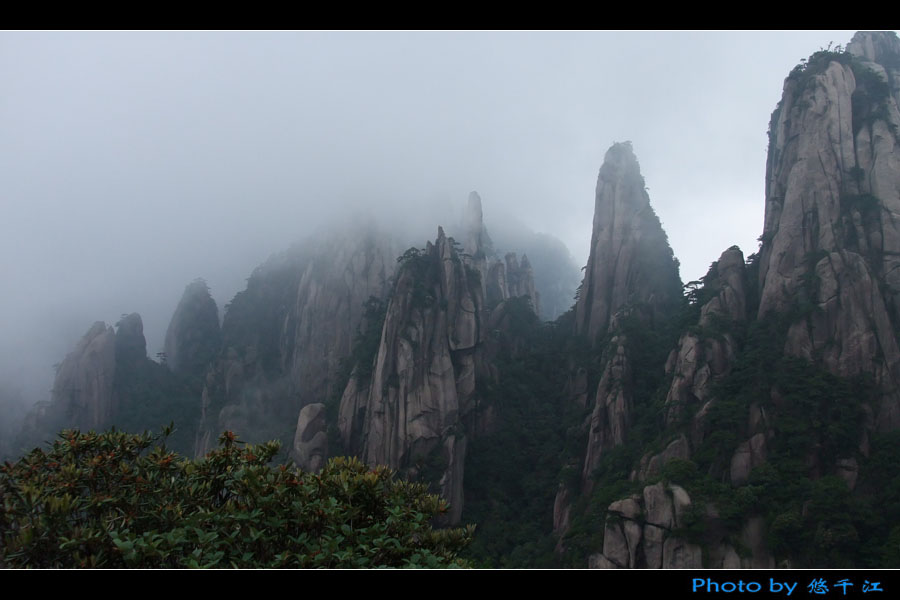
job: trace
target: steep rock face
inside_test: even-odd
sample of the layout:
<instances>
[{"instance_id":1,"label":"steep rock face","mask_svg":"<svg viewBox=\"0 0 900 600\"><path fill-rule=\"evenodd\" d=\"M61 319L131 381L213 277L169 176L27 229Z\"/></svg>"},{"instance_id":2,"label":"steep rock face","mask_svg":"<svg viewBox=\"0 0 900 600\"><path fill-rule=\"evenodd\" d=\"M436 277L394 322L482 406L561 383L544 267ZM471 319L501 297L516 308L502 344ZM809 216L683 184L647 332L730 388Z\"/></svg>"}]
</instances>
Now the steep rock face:
<instances>
[{"instance_id":1,"label":"steep rock face","mask_svg":"<svg viewBox=\"0 0 900 600\"><path fill-rule=\"evenodd\" d=\"M737 351L737 345L731 333L718 331L721 326L745 322L746 316L745 266L743 254L736 245L725 251L713 265L704 279L704 290L711 289L716 293L702 305L698 327L683 334L666 370L674 376L666 398L666 425L673 425L687 412L703 406L709 401L711 384L728 372ZM695 438L695 445L700 440Z\"/></svg>"},{"instance_id":2,"label":"steep rock face","mask_svg":"<svg viewBox=\"0 0 900 600\"><path fill-rule=\"evenodd\" d=\"M515 252L508 252L502 259L496 255L493 243L483 222L482 200L476 192L470 192L465 219L465 240L463 257L466 264L480 273L482 292L482 296L486 301L486 307L491 308L511 297L527 296L531 302L536 314L540 314L539 305L539 297L535 287L534 272L527 258L523 253L521 264Z\"/></svg>"},{"instance_id":3,"label":"steep rock face","mask_svg":"<svg viewBox=\"0 0 900 600\"><path fill-rule=\"evenodd\" d=\"M147 358L142 319L138 313L123 316L116 325L117 331L102 322L96 322L59 366L49 402L38 403L27 420L17 445L21 447L41 442L52 437L60 428L103 429L115 424L123 429L136 431L159 427L169 415L159 415L154 412L155 402L148 397L158 394L173 397L173 401L179 400L180 390L168 385L169 381L155 377L158 373L153 369L166 370ZM137 413L151 416L152 422L135 423Z\"/></svg>"},{"instance_id":4,"label":"steep rock face","mask_svg":"<svg viewBox=\"0 0 900 600\"><path fill-rule=\"evenodd\" d=\"M536 294L539 298L537 314L542 321L553 321L572 308L576 291L582 279L582 271L563 242L552 235L531 231L512 217L492 224L492 240L496 248L513 249L528 256L529 264L533 269L534 286ZM486 298L489 306L493 304L492 299L488 294ZM506 267L504 259L498 262Z\"/></svg>"},{"instance_id":5,"label":"steep rock face","mask_svg":"<svg viewBox=\"0 0 900 600\"><path fill-rule=\"evenodd\" d=\"M298 285L295 302L285 324L286 339L284 349L293 387L303 404L324 399L342 391L334 388L334 376L342 359L349 355L353 339L364 315L364 304L371 297L385 299L389 291L390 280L396 269L400 248L391 237L373 228L351 231L323 246L318 246L311 264L305 269Z\"/></svg>"},{"instance_id":6,"label":"steep rock face","mask_svg":"<svg viewBox=\"0 0 900 600\"><path fill-rule=\"evenodd\" d=\"M187 286L169 324L165 338L164 349L167 365L174 373L202 375L221 347L221 334L217 307L204 280L198 278Z\"/></svg>"},{"instance_id":7,"label":"steep rock face","mask_svg":"<svg viewBox=\"0 0 900 600\"><path fill-rule=\"evenodd\" d=\"M899 78L896 66L900 60L900 42L892 32L858 32L844 54L821 52L814 55L806 66L795 69L785 82L784 94L771 122L766 188L766 211L760 269L760 318L772 313L784 314L799 306L801 315L793 319L785 349L788 354L822 361L831 372L842 375L874 374L883 396L874 421L879 429L900 427L900 356L896 340L900 298L900 148L897 143L900 117L897 107Z\"/></svg>"},{"instance_id":8,"label":"steep rock face","mask_svg":"<svg viewBox=\"0 0 900 600\"><path fill-rule=\"evenodd\" d=\"M606 365L596 391L593 410L590 420L588 442L582 474L582 483L585 494L590 493L592 485L592 474L597 467L604 451L622 444L626 441L632 408L632 381L634 376L627 353L627 339L623 336L616 336L611 343L611 355L605 361Z\"/></svg>"},{"instance_id":9,"label":"steep rock face","mask_svg":"<svg viewBox=\"0 0 900 600\"><path fill-rule=\"evenodd\" d=\"M117 324L115 340L116 361L119 368L128 367L138 364L147 359L146 348L146 342L143 332L143 323L139 313L132 313L124 316Z\"/></svg>"},{"instance_id":10,"label":"steep rock face","mask_svg":"<svg viewBox=\"0 0 900 600\"><path fill-rule=\"evenodd\" d=\"M747 552L740 556L732 544L717 533L716 521L718 516L714 507L707 505L704 528L708 558L704 565L702 546L680 537L677 530L687 525L687 516L694 507L688 491L678 485L659 483L643 487L641 493L613 502L608 506L602 552L589 556L588 568L653 568L676 569L723 568L774 568L775 563L766 546L764 518L757 517L749 518L736 538Z\"/></svg>"},{"instance_id":11,"label":"steep rock face","mask_svg":"<svg viewBox=\"0 0 900 600\"><path fill-rule=\"evenodd\" d=\"M460 417L471 408L475 390L476 353L482 340L483 295L478 271L464 263L440 227L437 240L414 255L407 254L388 305L380 343L369 381L353 376L341 400L339 426L345 447L359 453L369 464L385 464L408 474L437 480L442 495L451 502L451 521L458 520L462 505L462 481L466 440Z\"/></svg>"},{"instance_id":12,"label":"steep rock face","mask_svg":"<svg viewBox=\"0 0 900 600\"><path fill-rule=\"evenodd\" d=\"M519 297L524 296L529 298L536 314L540 314L540 306L539 297L535 287L533 269L527 257L524 253L520 262L517 258L515 253L508 253L505 255L506 267L506 278L510 297Z\"/></svg>"},{"instance_id":13,"label":"steep rock face","mask_svg":"<svg viewBox=\"0 0 900 600\"><path fill-rule=\"evenodd\" d=\"M58 369L51 397L50 410L63 421L74 427L82 429L95 429L106 425L116 413L117 401L114 391L117 340L115 331L102 322L96 322L79 342L74 351L69 353Z\"/></svg>"},{"instance_id":14,"label":"steep rock face","mask_svg":"<svg viewBox=\"0 0 900 600\"><path fill-rule=\"evenodd\" d=\"M223 344L219 355L207 374L203 395L203 413L195 451L202 455L222 430L246 431L250 441L263 441L277 437L289 445L295 437L295 427L300 409L307 404L322 402L341 391L335 388L340 362L350 355L352 342L362 321L367 298L386 298L390 279L396 267L397 247L391 237L371 226L351 226L310 240L271 260L253 273L245 291L237 295L226 312L222 334Z\"/></svg>"},{"instance_id":15,"label":"steep rock face","mask_svg":"<svg viewBox=\"0 0 900 600\"><path fill-rule=\"evenodd\" d=\"M676 485L657 484L644 487L642 494L614 502L609 506L604 537L603 553L589 557L589 567L594 568L702 568L702 551L699 545L686 542L673 534L673 530L684 525L684 514L691 505L691 499L684 489Z\"/></svg>"},{"instance_id":16,"label":"steep rock face","mask_svg":"<svg viewBox=\"0 0 900 600\"><path fill-rule=\"evenodd\" d=\"M326 431L326 424L325 405L321 403L314 403L306 406L300 411L291 456L300 469L311 472L317 472L322 469L328 456L328 441Z\"/></svg>"},{"instance_id":17,"label":"steep rock face","mask_svg":"<svg viewBox=\"0 0 900 600\"><path fill-rule=\"evenodd\" d=\"M622 307L642 303L651 321L660 317L682 295L678 267L658 219L651 207L637 160L629 142L614 144L607 153L598 177L590 257L576 306L576 333L587 336L593 342L606 332L612 318Z\"/></svg>"},{"instance_id":18,"label":"steep rock face","mask_svg":"<svg viewBox=\"0 0 900 600\"><path fill-rule=\"evenodd\" d=\"M594 473L605 451L625 443L628 436L637 374L631 356L635 342L623 329L629 323L639 322L642 330L652 331L671 315L679 302L682 288L677 264L659 221L651 207L638 164L630 143L613 144L607 153L598 178L591 252L575 310L575 333L586 336L595 346L607 333L611 338L601 357L602 373L594 397L592 413L588 422L588 440L582 470L582 493L586 495L592 491ZM557 497L558 512L566 511Z\"/></svg>"}]
</instances>

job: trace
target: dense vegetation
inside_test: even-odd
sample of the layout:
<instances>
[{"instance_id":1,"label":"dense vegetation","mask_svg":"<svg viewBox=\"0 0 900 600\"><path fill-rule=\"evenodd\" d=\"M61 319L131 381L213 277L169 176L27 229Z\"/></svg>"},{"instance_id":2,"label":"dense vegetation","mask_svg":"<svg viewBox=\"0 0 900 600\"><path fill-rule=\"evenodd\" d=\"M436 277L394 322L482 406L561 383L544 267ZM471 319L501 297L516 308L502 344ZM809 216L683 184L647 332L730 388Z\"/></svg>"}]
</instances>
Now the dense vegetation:
<instances>
[{"instance_id":1,"label":"dense vegetation","mask_svg":"<svg viewBox=\"0 0 900 600\"><path fill-rule=\"evenodd\" d=\"M471 538L473 528L435 530L429 521L446 510L446 503L419 484L398 480L387 467L371 469L355 459L333 458L318 475L281 466L276 468L266 465L278 450L278 444L244 445L230 431L222 435L219 448L196 460L183 459L166 448L164 436L126 434L122 432L88 433L64 430L50 450L36 449L16 462L0 466L0 567L439 567L468 565L456 556Z\"/></svg>"},{"instance_id":2,"label":"dense vegetation","mask_svg":"<svg viewBox=\"0 0 900 600\"><path fill-rule=\"evenodd\" d=\"M713 401L704 418L702 439L689 460L671 459L658 474L640 482L632 476L642 457L657 453L680 434L696 439L695 423L688 419L666 428L663 401L670 380L662 375L660 359L644 341L629 356L638 371L649 374L643 386L636 386L628 443L606 452L593 476L594 485L589 497L580 497L574 507L572 525L564 541L563 565L583 566L583 556L602 551L608 505L660 480L684 487L694 503L677 535L700 545L703 550L724 540L744 553L739 534L749 518L763 518L768 533L767 545L781 566L830 568L875 567L896 564L900 509L900 467L896 460L900 435L866 433L866 410L878 403L878 393L869 377L842 378L813 363L783 354L789 324L810 317L817 310L814 297L799 297L794 311L744 323L717 322L715 327L689 329L701 337L729 336L737 342L737 355L730 372L713 386ZM752 469L748 481L731 481L731 459L739 445L760 431L766 435L766 461ZM689 303L678 320L681 328L716 291L715 263L706 279L690 286ZM748 259L748 281L756 281L756 254ZM854 492L840 472L858 472ZM659 335L658 344L664 344L664 332L632 331L628 334ZM763 421L751 424L750 414L762 415ZM748 301L756 296L751 287Z\"/></svg>"},{"instance_id":3,"label":"dense vegetation","mask_svg":"<svg viewBox=\"0 0 900 600\"><path fill-rule=\"evenodd\" d=\"M463 520L478 523L479 527L472 544L465 554L481 566L518 568L556 565L552 528L553 506L558 476L563 465L567 425L576 424L583 411L568 404L564 393L568 368L568 345L571 341L568 330L555 324L541 324L533 312L526 296L507 300L505 307L507 321L503 331L497 331L493 343L499 346L495 363L500 379L480 383L479 392L483 405L493 411L491 430L472 439L468 447L465 470L466 492Z\"/></svg>"}]
</instances>

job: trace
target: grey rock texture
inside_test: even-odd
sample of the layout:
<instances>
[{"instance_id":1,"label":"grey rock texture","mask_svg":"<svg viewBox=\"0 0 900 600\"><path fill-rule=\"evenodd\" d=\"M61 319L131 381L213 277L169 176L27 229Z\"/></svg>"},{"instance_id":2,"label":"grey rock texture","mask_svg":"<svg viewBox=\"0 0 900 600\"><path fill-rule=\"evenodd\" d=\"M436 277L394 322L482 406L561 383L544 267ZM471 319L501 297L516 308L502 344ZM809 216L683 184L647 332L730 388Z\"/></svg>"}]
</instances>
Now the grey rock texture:
<instances>
[{"instance_id":1,"label":"grey rock texture","mask_svg":"<svg viewBox=\"0 0 900 600\"><path fill-rule=\"evenodd\" d=\"M341 360L349 356L358 329L364 325L364 305L371 296L384 300L400 253L398 246L388 235L367 224L357 224L314 238L282 255L275 256L253 273L245 290L237 295L226 312L222 329L222 349L207 373L202 402L203 412L195 452L203 455L222 430L246 431L248 441L258 442L279 437L286 444L292 444L299 412L306 404L319 403L342 392L335 385Z\"/></svg>"},{"instance_id":2,"label":"grey rock texture","mask_svg":"<svg viewBox=\"0 0 900 600\"><path fill-rule=\"evenodd\" d=\"M116 360L120 368L133 366L143 362L147 358L145 338L143 334L143 324L140 315L136 313L123 316L117 324L117 329L115 338Z\"/></svg>"},{"instance_id":3,"label":"grey rock texture","mask_svg":"<svg viewBox=\"0 0 900 600\"><path fill-rule=\"evenodd\" d=\"M668 425L673 425L686 415L691 414L711 401L711 385L729 372L737 351L737 345L731 333L720 333L718 325L744 322L746 318L745 268L743 255L739 248L733 247L725 251L712 266L704 279L705 288L713 289L715 294L702 305L698 326L682 335L676 352L671 356L667 371L673 375L672 382L666 398L666 420ZM695 424L694 444L699 444L702 433L702 423Z\"/></svg>"},{"instance_id":4,"label":"grey rock texture","mask_svg":"<svg viewBox=\"0 0 900 600\"><path fill-rule=\"evenodd\" d=\"M220 350L221 344L221 334L219 322L218 309L214 300L210 295L208 285L201 279L197 279L187 286L169 324L165 338L164 349L167 367L175 373L181 374L204 375L209 364Z\"/></svg>"},{"instance_id":5,"label":"grey rock texture","mask_svg":"<svg viewBox=\"0 0 900 600\"><path fill-rule=\"evenodd\" d=\"M116 332L102 322L95 322L73 351L69 353L58 369L51 397L49 411L71 427L87 430L103 427L115 416L118 406L114 388L116 361Z\"/></svg>"},{"instance_id":6,"label":"grey rock texture","mask_svg":"<svg viewBox=\"0 0 900 600\"><path fill-rule=\"evenodd\" d=\"M406 262L398 273L396 285L389 301L380 344L369 382L353 376L342 397L338 424L345 447L352 449L370 464L384 464L414 476L427 474L438 479L441 494L451 502L450 521L457 521L462 508L462 481L466 437L460 419L474 404L476 356L483 334L483 295L477 271L464 263L440 227L436 242L428 245L421 255Z\"/></svg>"},{"instance_id":7,"label":"grey rock texture","mask_svg":"<svg viewBox=\"0 0 900 600\"><path fill-rule=\"evenodd\" d=\"M602 374L593 397L592 413L587 423L588 439L582 470L582 494L590 494L593 484L593 475L605 451L626 442L631 419L635 373L631 365L628 337L619 329L623 318L632 317L639 319L644 327L651 329L672 313L681 298L682 287L678 272L678 266L661 225L651 207L639 166L630 142L614 144L607 152L599 173L596 192L591 249L585 275L575 308L575 334L586 336L595 345L608 335L608 343L601 358ZM563 511L562 499L557 497L558 510ZM568 385L574 393L577 380ZM557 534L562 535L564 530L556 529Z\"/></svg>"},{"instance_id":8,"label":"grey rock texture","mask_svg":"<svg viewBox=\"0 0 900 600\"><path fill-rule=\"evenodd\" d=\"M627 341L624 336L618 336L612 339L611 347L615 349L606 361L606 365L596 391L590 423L587 449L582 474L582 483L585 493L590 493L594 472L604 451L624 443L626 440L632 407L631 387L633 375L626 350Z\"/></svg>"},{"instance_id":9,"label":"grey rock texture","mask_svg":"<svg viewBox=\"0 0 900 600\"><path fill-rule=\"evenodd\" d=\"M589 558L589 568L702 568L702 550L699 545L687 542L672 532L685 524L685 513L691 506L691 498L681 486L658 484L644 487L642 494L610 503L605 527L603 552Z\"/></svg>"},{"instance_id":10,"label":"grey rock texture","mask_svg":"<svg viewBox=\"0 0 900 600\"><path fill-rule=\"evenodd\" d=\"M305 471L314 472L320 471L328 458L328 439L326 431L327 426L325 411L325 405L321 403L314 403L306 406L300 411L292 450L291 457L299 468Z\"/></svg>"},{"instance_id":11,"label":"grey rock texture","mask_svg":"<svg viewBox=\"0 0 900 600\"><path fill-rule=\"evenodd\" d=\"M691 447L686 437L682 434L675 439L668 443L663 451L657 454L648 454L642 457L639 467L631 476L631 480L645 481L659 476L663 467L670 461L676 459L686 460L690 458Z\"/></svg>"},{"instance_id":12,"label":"grey rock texture","mask_svg":"<svg viewBox=\"0 0 900 600\"><path fill-rule=\"evenodd\" d=\"M497 255L492 241L483 222L482 199L474 190L469 196L465 217L464 230L465 240L462 257L466 264L477 271L481 277L482 296L485 300L485 308L492 308L503 301L513 297L528 296L536 314L540 314L539 309L539 296L536 290L533 270L526 256L522 255L521 264L515 251L506 253L502 259Z\"/></svg>"},{"instance_id":13,"label":"grey rock texture","mask_svg":"<svg viewBox=\"0 0 900 600\"><path fill-rule=\"evenodd\" d=\"M612 318L622 307L639 302L646 304L651 321L665 312L669 305L681 297L681 283L676 262L658 218L651 207L639 165L629 142L614 144L608 151L598 176L591 248L584 279L576 306L575 332L595 341L606 332Z\"/></svg>"},{"instance_id":14,"label":"grey rock texture","mask_svg":"<svg viewBox=\"0 0 900 600\"><path fill-rule=\"evenodd\" d=\"M900 308L900 147L898 141L900 114L897 109L899 76L895 66L900 55L900 41L890 32L859 32L847 48L855 59L826 57L787 77L781 102L772 117L766 185L766 211L760 267L760 318L772 313L785 313L797 306L813 308L792 322L784 352L810 359L817 357L831 371L840 375L874 374L883 396L875 412L875 426L880 429L900 427L900 358L892 321Z\"/></svg>"}]
</instances>

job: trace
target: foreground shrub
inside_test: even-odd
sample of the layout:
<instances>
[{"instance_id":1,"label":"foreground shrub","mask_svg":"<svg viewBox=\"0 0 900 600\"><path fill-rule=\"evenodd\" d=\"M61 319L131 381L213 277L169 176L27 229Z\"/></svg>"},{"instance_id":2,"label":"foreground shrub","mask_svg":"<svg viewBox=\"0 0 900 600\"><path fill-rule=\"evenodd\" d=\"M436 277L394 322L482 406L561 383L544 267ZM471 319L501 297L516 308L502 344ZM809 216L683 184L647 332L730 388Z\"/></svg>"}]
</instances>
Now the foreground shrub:
<instances>
[{"instance_id":1,"label":"foreground shrub","mask_svg":"<svg viewBox=\"0 0 900 600\"><path fill-rule=\"evenodd\" d=\"M427 493L425 485L400 480L386 467L371 469L354 458L332 458L319 475L267 464L279 449L278 442L246 446L228 431L219 438L220 446L199 460L182 459L160 443L168 435L132 434L114 431L104 433L63 431L48 452L38 448L15 463L0 466L0 567L127 567L138 568L181 567L430 567L467 566L456 554L469 542L474 529L433 529L429 521L447 510L446 501Z\"/></svg>"}]
</instances>

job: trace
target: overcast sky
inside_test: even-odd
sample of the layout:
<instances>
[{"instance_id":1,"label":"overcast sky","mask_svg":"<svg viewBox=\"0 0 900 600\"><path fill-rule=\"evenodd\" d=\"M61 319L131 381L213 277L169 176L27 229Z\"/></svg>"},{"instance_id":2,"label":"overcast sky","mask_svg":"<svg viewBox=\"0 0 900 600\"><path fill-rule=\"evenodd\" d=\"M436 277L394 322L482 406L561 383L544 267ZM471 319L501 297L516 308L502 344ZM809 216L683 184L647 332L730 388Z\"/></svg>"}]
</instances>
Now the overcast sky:
<instances>
[{"instance_id":1,"label":"overcast sky","mask_svg":"<svg viewBox=\"0 0 900 600\"><path fill-rule=\"evenodd\" d=\"M767 123L790 68L831 41L846 45L854 32L175 32L0 32L0 381L26 376L25 388L48 396L52 370L96 319L113 324L122 313L142 313L151 357L160 350L168 320L187 282L204 276L221 308L244 284L253 267L328 219L369 209L392 221L439 202L449 213L463 206L471 189L482 194L486 224L511 212L530 228L561 237L580 266L587 263L597 171L610 144L631 139L651 196L687 281L699 278L724 249L736 243L750 255L762 230Z\"/></svg>"}]
</instances>

